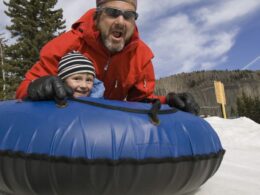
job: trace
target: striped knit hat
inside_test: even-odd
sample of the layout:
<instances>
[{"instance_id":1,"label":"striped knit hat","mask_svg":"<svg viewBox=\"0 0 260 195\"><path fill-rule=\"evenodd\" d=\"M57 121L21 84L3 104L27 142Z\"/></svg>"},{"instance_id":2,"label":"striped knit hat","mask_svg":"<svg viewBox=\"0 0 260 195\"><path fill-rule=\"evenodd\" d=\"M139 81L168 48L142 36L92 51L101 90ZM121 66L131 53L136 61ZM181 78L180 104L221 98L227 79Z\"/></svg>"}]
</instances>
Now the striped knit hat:
<instances>
[{"instance_id":1,"label":"striped knit hat","mask_svg":"<svg viewBox=\"0 0 260 195\"><path fill-rule=\"evenodd\" d=\"M92 62L87 58L80 53L76 51L72 51L74 52L71 52L62 57L59 63L58 72L58 76L63 80L72 75L78 73L87 73L92 74L95 78L95 69Z\"/></svg>"},{"instance_id":2,"label":"striped knit hat","mask_svg":"<svg viewBox=\"0 0 260 195\"><path fill-rule=\"evenodd\" d=\"M111 1L122 1L132 4L135 8L136 10L137 6L137 0L96 0L96 5L98 8L101 4Z\"/></svg>"}]
</instances>

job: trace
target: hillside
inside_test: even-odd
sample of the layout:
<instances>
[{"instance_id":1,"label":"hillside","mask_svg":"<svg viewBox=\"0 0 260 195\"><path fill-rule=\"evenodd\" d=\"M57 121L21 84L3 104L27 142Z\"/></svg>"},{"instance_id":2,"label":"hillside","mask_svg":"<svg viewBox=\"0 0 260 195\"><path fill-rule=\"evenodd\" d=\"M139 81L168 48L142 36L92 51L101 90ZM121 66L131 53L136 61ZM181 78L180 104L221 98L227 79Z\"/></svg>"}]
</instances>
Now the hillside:
<instances>
[{"instance_id":1,"label":"hillside","mask_svg":"<svg viewBox=\"0 0 260 195\"><path fill-rule=\"evenodd\" d=\"M260 71L244 71L237 70L233 71L204 71L189 73L183 73L175 75L168 77L162 78L156 81L156 88L155 93L159 95L165 95L170 92L183 92L187 91L193 94L195 98L199 104L201 108L200 114L205 115L212 115L221 116L221 110L219 105L216 101L214 87L214 80L220 81L224 84L227 104L226 109L229 117L233 115L233 111L236 110L236 103L237 97L241 97L243 92L250 97L260 97Z\"/></svg>"}]
</instances>

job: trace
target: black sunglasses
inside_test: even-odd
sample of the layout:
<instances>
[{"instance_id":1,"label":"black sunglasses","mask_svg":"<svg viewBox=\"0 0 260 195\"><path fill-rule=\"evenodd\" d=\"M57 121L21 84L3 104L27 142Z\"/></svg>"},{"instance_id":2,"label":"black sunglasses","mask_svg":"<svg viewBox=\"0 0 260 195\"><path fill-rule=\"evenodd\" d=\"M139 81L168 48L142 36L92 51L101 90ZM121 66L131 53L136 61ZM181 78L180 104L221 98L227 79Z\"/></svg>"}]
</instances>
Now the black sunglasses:
<instances>
[{"instance_id":1,"label":"black sunglasses","mask_svg":"<svg viewBox=\"0 0 260 195\"><path fill-rule=\"evenodd\" d=\"M114 8L106 7L102 8L98 8L97 11L104 11L106 14L107 15L111 17L116 18L120 16L121 15L123 16L125 20L137 20L138 16L138 14L134 11L125 11Z\"/></svg>"}]
</instances>

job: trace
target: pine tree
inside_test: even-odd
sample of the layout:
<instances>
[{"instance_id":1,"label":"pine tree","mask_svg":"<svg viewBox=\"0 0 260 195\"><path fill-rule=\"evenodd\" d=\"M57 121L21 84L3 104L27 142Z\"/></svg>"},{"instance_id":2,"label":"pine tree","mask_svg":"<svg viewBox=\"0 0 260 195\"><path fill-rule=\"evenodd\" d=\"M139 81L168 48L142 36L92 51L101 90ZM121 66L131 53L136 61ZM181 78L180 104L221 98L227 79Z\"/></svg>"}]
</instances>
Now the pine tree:
<instances>
[{"instance_id":1,"label":"pine tree","mask_svg":"<svg viewBox=\"0 0 260 195\"><path fill-rule=\"evenodd\" d=\"M15 95L15 89L17 85L15 83L19 82L15 76L14 71L15 73L16 67L10 65L8 62L9 61L6 54L6 51L8 47L7 45L7 41L4 37L3 39L3 34L0 34L0 100L13 99Z\"/></svg>"},{"instance_id":2,"label":"pine tree","mask_svg":"<svg viewBox=\"0 0 260 195\"><path fill-rule=\"evenodd\" d=\"M256 97L254 98L246 96L247 95L243 92L241 97L238 97L237 100L237 112L239 116L245 116L255 121L256 122L260 123L260 101L259 97Z\"/></svg>"},{"instance_id":3,"label":"pine tree","mask_svg":"<svg viewBox=\"0 0 260 195\"><path fill-rule=\"evenodd\" d=\"M7 83L6 78L6 70L7 68L5 62L5 54L4 56L6 45L6 41L3 37L2 38L3 34L0 34L0 100L5 100L6 98L7 91L6 90Z\"/></svg>"},{"instance_id":4,"label":"pine tree","mask_svg":"<svg viewBox=\"0 0 260 195\"><path fill-rule=\"evenodd\" d=\"M16 40L15 43L7 47L6 51L6 55L8 59L8 63L13 67L9 73L15 81L13 87L16 88L23 78L25 74L31 67L39 58L39 53L44 44L59 34L62 33L65 28L65 21L63 18L62 9L53 10L58 0L9 0L9 2L5 1L4 2L8 9L5 14L11 18L11 25L5 28L10 31L12 38Z\"/></svg>"}]
</instances>

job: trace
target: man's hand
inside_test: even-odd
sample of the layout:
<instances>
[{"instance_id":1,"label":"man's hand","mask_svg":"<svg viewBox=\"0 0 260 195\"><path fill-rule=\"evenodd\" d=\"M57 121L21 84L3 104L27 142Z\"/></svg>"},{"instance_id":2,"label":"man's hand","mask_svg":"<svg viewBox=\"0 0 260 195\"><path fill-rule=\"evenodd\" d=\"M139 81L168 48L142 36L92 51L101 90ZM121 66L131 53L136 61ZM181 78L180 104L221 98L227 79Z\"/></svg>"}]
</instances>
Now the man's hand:
<instances>
[{"instance_id":1,"label":"man's hand","mask_svg":"<svg viewBox=\"0 0 260 195\"><path fill-rule=\"evenodd\" d=\"M183 111L192 113L196 115L198 115L200 110L199 106L196 102L193 97L190 93L176 93L170 92L166 97L167 104L171 107L174 107Z\"/></svg>"},{"instance_id":2,"label":"man's hand","mask_svg":"<svg viewBox=\"0 0 260 195\"><path fill-rule=\"evenodd\" d=\"M30 83L29 87L28 88L28 97L32 100L48 100L52 99L56 101L57 103L66 101L66 97L71 97L73 94L73 90L63 83L63 82L59 77L53 76L45 76L37 79Z\"/></svg>"}]
</instances>

